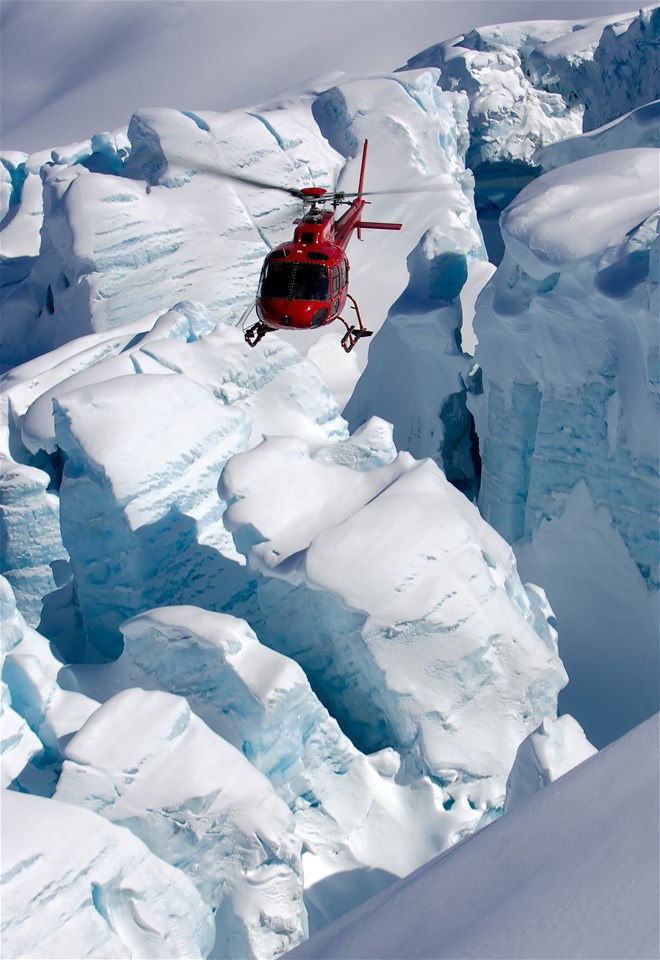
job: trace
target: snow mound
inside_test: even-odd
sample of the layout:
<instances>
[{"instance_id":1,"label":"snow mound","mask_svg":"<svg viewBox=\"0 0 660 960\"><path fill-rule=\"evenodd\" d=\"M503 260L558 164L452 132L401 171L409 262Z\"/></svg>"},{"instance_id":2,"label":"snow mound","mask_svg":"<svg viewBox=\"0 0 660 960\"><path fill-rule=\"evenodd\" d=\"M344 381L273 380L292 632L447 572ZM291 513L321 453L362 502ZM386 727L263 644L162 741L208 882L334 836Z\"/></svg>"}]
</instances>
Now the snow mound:
<instances>
[{"instance_id":1,"label":"snow mound","mask_svg":"<svg viewBox=\"0 0 660 960\"><path fill-rule=\"evenodd\" d=\"M543 787L557 779L596 753L596 749L586 738L581 726L569 715L562 715L555 720L545 719L539 728L527 737L520 746L507 782L507 790L505 800L505 813L508 813Z\"/></svg>"},{"instance_id":2,"label":"snow mound","mask_svg":"<svg viewBox=\"0 0 660 960\"><path fill-rule=\"evenodd\" d=\"M624 242L629 234L657 211L660 186L660 150L638 148L620 150L579 160L548 173L525 188L503 213L500 222L503 237L508 251L527 274L535 280L544 280L551 274Z\"/></svg>"},{"instance_id":3,"label":"snow mound","mask_svg":"<svg viewBox=\"0 0 660 960\"><path fill-rule=\"evenodd\" d=\"M133 689L122 692L105 703L68 744L55 799L85 807L129 829L159 857L187 875L215 915L217 933L213 956L231 958L274 957L296 945L306 934L306 917L302 902L302 869L299 840L293 836L294 821L285 804L277 798L268 782L237 749L216 735L192 713L185 699L159 691Z\"/></svg>"},{"instance_id":4,"label":"snow mound","mask_svg":"<svg viewBox=\"0 0 660 960\"><path fill-rule=\"evenodd\" d=\"M557 691L566 683L542 590L522 588L509 547L480 518L476 508L451 486L432 461L417 462L405 453L386 465L360 469L324 462L297 439L269 437L253 451L233 457L221 475L220 491L229 503L225 519L250 566L268 578L258 591L266 642L300 662L311 681L355 743L371 751L388 745L417 755L424 769L445 782L506 777L520 742L545 716L554 716ZM274 475L284 480L278 513L272 511L263 478Z\"/></svg>"},{"instance_id":5,"label":"snow mound","mask_svg":"<svg viewBox=\"0 0 660 960\"><path fill-rule=\"evenodd\" d=\"M305 901L308 911L312 932L394 880L405 875L476 826L483 811L471 809L458 784L454 793L456 802L449 804L449 794L408 768L393 748L367 758L357 750L314 695L301 668L295 662L260 644L246 623L235 618L190 607L171 607L146 612L122 625L127 654L164 688L184 695L209 726L236 744L249 761L270 779L277 794L287 803L295 818L296 834L304 844Z\"/></svg>"},{"instance_id":6,"label":"snow mound","mask_svg":"<svg viewBox=\"0 0 660 960\"><path fill-rule=\"evenodd\" d=\"M3 947L9 956L88 957L192 958L207 957L213 944L213 917L192 884L182 873L152 854L130 831L113 825L94 813L69 804L5 790L2 800L2 850Z\"/></svg>"}]
</instances>

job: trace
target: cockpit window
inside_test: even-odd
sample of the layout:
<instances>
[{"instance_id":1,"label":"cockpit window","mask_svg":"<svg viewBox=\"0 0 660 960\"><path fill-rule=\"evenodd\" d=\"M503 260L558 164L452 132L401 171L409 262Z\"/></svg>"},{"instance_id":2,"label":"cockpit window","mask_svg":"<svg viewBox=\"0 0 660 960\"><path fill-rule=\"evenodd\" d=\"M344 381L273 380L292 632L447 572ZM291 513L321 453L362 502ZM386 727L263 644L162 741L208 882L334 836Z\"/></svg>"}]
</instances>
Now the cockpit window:
<instances>
[{"instance_id":1,"label":"cockpit window","mask_svg":"<svg viewBox=\"0 0 660 960\"><path fill-rule=\"evenodd\" d=\"M275 261L266 261L260 287L259 296L264 298L321 301L329 300L329 277L327 267L318 264L292 261Z\"/></svg>"}]
</instances>

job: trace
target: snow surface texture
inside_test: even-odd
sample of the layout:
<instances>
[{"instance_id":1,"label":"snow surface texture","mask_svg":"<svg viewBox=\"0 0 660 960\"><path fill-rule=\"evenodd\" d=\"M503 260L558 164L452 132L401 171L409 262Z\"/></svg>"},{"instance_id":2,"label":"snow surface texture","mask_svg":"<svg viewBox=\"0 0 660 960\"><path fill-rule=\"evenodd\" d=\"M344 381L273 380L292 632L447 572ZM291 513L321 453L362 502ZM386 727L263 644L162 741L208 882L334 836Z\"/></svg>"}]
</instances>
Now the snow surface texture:
<instances>
[{"instance_id":1,"label":"snow surface texture","mask_svg":"<svg viewBox=\"0 0 660 960\"><path fill-rule=\"evenodd\" d=\"M657 715L476 835L333 924L289 955L310 960L396 960L411 956L433 960L463 960L468 958L597 957L606 960L656 960L660 938L658 906L660 891L657 863L660 783L658 779L660 730Z\"/></svg>"},{"instance_id":2,"label":"snow surface texture","mask_svg":"<svg viewBox=\"0 0 660 960\"><path fill-rule=\"evenodd\" d=\"M101 706L69 743L54 799L81 805L133 831L157 856L186 873L215 915L216 933L214 956L233 958L277 956L306 936L306 916L302 901L301 839L294 837L294 818L267 781L237 749L212 732L191 710L185 699L164 692L133 689L118 694Z\"/></svg>"},{"instance_id":3,"label":"snow surface texture","mask_svg":"<svg viewBox=\"0 0 660 960\"><path fill-rule=\"evenodd\" d=\"M348 465L340 443L313 454L302 441L271 437L252 451L233 457L223 472L219 489L229 504L225 520L252 568L281 582L266 582L259 596L269 643L298 660L346 730L371 751L390 745L408 750L440 782L495 780L493 791L486 789L489 807L497 804L498 781L510 768L518 742L545 716L553 715L555 698L566 680L542 590L522 588L509 547L483 522L475 506L453 488L431 460L419 462L403 453L383 465L368 449ZM277 513L273 512L264 477L280 476L283 486ZM385 424L370 421L362 430L377 433Z\"/></svg>"},{"instance_id":4,"label":"snow surface texture","mask_svg":"<svg viewBox=\"0 0 660 960\"><path fill-rule=\"evenodd\" d=\"M207 957L213 943L213 916L189 879L153 854L133 833L78 806L5 790L2 799L2 849L3 955L15 957L133 957L158 959Z\"/></svg>"},{"instance_id":5,"label":"snow surface texture","mask_svg":"<svg viewBox=\"0 0 660 960\"><path fill-rule=\"evenodd\" d=\"M483 814L482 804L467 802L478 795L457 781L445 790L402 763L402 757L390 747L368 757L359 752L318 700L298 663L260 644L246 623L231 616L181 606L148 611L122 625L127 654L163 688L183 695L210 727L237 746L253 765L269 778L276 792L290 807L304 851L305 900L312 932L382 888L394 878L404 876L474 828ZM207 673L213 673L214 683L209 687Z\"/></svg>"}]
</instances>

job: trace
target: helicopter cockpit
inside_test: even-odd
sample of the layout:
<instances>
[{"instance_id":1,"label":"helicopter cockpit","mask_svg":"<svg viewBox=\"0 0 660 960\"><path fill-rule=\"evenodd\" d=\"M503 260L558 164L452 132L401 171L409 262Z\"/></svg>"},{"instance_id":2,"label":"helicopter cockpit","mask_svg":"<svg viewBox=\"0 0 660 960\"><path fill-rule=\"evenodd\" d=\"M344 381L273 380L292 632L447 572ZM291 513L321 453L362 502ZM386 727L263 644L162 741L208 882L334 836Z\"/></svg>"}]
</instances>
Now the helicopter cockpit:
<instances>
[{"instance_id":1,"label":"helicopter cockpit","mask_svg":"<svg viewBox=\"0 0 660 960\"><path fill-rule=\"evenodd\" d=\"M260 298L273 299L317 301L328 301L330 297L330 281L328 269L325 265L284 259L268 259L265 263L258 294Z\"/></svg>"}]
</instances>

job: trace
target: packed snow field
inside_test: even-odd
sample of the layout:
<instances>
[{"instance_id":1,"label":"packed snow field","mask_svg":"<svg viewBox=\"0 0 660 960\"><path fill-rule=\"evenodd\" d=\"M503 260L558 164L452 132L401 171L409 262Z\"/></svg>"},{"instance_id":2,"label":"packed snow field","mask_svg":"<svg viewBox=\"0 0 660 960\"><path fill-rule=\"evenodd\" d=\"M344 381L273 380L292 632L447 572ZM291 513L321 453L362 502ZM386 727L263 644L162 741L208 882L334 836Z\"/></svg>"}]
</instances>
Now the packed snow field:
<instances>
[{"instance_id":1,"label":"packed snow field","mask_svg":"<svg viewBox=\"0 0 660 960\"><path fill-rule=\"evenodd\" d=\"M138 110L121 129L36 153L2 155L2 579L2 948L6 957L276 958L297 947L300 956L657 956L657 723L659 602L659 223L660 7L620 17L501 25L435 44L392 74L321 81L246 111ZM355 190L363 140L369 139L370 219L400 221L405 229L350 245L351 289L374 336L345 356L337 330L271 334L252 350L240 330L267 251L291 236L298 200L247 181ZM400 915L435 904L441 888L454 890L431 937L416 945ZM553 918L564 903L579 904L564 925L543 924L536 940L512 933L537 896ZM540 836L543 888L528 886L522 860ZM381 940L360 920L391 911L403 940L376 918ZM508 894L491 867L507 851ZM459 892L478 883L471 914ZM561 821L582 841L557 840ZM612 842L595 852L606 825Z\"/></svg>"}]
</instances>

